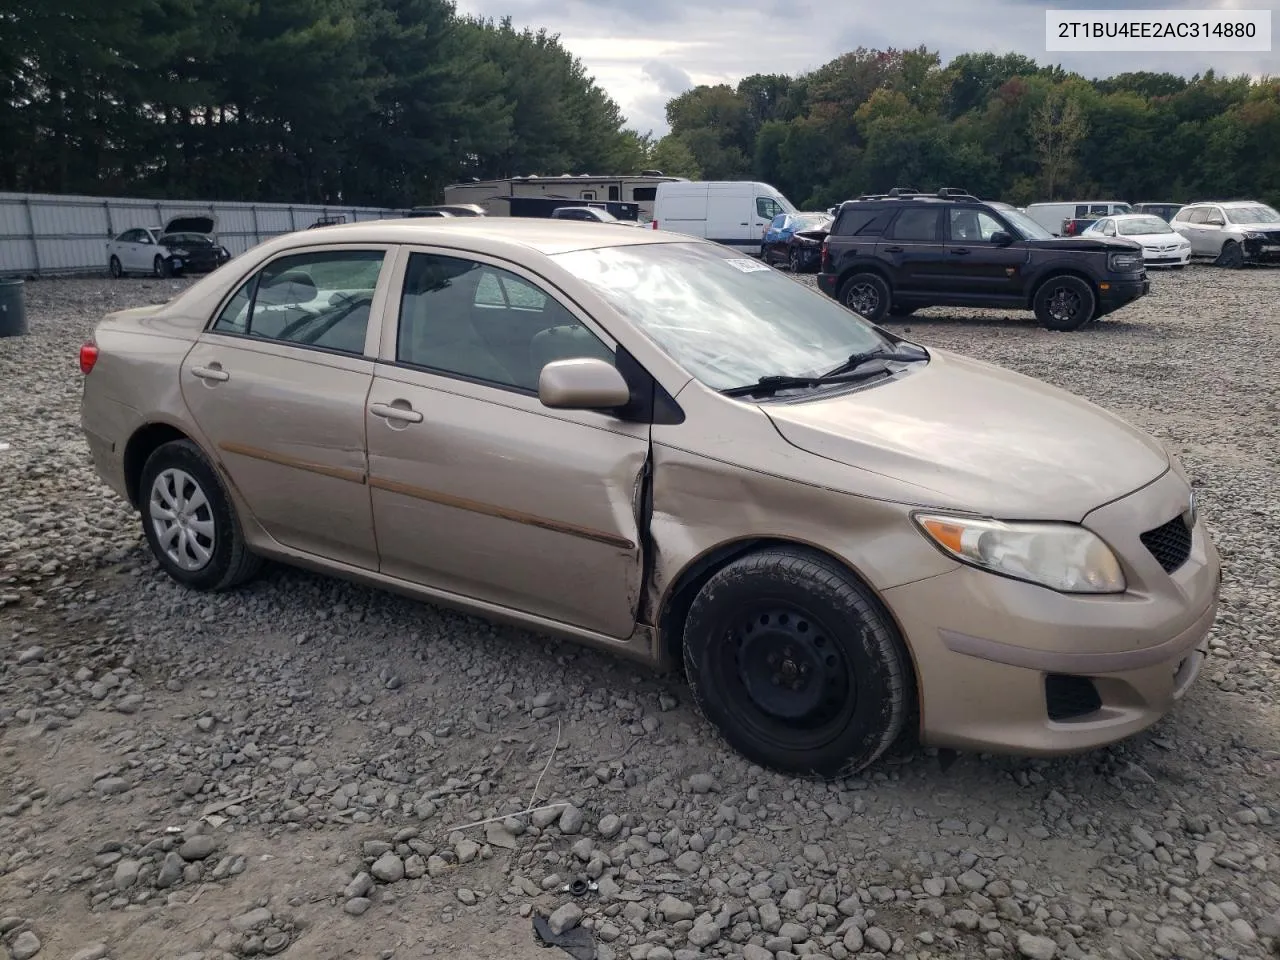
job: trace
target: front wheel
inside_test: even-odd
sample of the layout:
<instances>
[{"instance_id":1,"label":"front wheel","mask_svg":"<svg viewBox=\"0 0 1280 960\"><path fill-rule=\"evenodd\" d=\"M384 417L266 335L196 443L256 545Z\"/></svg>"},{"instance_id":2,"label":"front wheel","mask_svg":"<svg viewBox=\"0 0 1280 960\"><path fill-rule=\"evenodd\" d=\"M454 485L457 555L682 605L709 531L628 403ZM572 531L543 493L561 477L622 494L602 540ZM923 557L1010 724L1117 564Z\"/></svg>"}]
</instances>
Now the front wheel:
<instances>
[{"instance_id":1,"label":"front wheel","mask_svg":"<svg viewBox=\"0 0 1280 960\"><path fill-rule=\"evenodd\" d=\"M152 453L144 465L139 486L144 534L159 564L172 579L190 588L207 591L228 589L254 576L261 560L248 550L231 501L213 468L198 447L188 440L166 442Z\"/></svg>"},{"instance_id":2,"label":"front wheel","mask_svg":"<svg viewBox=\"0 0 1280 960\"><path fill-rule=\"evenodd\" d=\"M160 278L168 277L170 272L166 261L158 255L154 258L153 265L153 273L155 277Z\"/></svg>"},{"instance_id":3,"label":"front wheel","mask_svg":"<svg viewBox=\"0 0 1280 960\"><path fill-rule=\"evenodd\" d=\"M804 268L803 260L799 250L793 247L789 252L788 262L791 272L797 274L803 272Z\"/></svg>"},{"instance_id":4,"label":"front wheel","mask_svg":"<svg viewBox=\"0 0 1280 960\"><path fill-rule=\"evenodd\" d=\"M852 276L844 284L840 292L840 302L853 311L872 323L880 322L890 307L891 293L887 282L879 275L872 273L860 273Z\"/></svg>"},{"instance_id":5,"label":"front wheel","mask_svg":"<svg viewBox=\"0 0 1280 960\"><path fill-rule=\"evenodd\" d=\"M1034 299L1034 309L1038 320L1047 329L1063 332L1077 331L1092 319L1097 311L1097 298L1091 286L1081 278L1070 275L1062 275L1049 278L1038 290Z\"/></svg>"},{"instance_id":6,"label":"front wheel","mask_svg":"<svg viewBox=\"0 0 1280 960\"><path fill-rule=\"evenodd\" d=\"M1241 269L1244 265L1244 254L1239 244L1234 241L1227 241L1224 245L1217 260L1219 266L1229 269Z\"/></svg>"},{"instance_id":7,"label":"front wheel","mask_svg":"<svg viewBox=\"0 0 1280 960\"><path fill-rule=\"evenodd\" d=\"M912 695L905 650L893 624L872 593L839 564L823 555L797 549L778 549L752 554L736 560L712 576L694 599L684 629L684 661L696 703L729 743L751 761L779 771L830 779L850 775L879 759L904 730Z\"/></svg>"},{"instance_id":8,"label":"front wheel","mask_svg":"<svg viewBox=\"0 0 1280 960\"><path fill-rule=\"evenodd\" d=\"M120 279L124 272L121 263L117 256L112 255L109 261L109 270L110 276L114 279Z\"/></svg>"}]
</instances>

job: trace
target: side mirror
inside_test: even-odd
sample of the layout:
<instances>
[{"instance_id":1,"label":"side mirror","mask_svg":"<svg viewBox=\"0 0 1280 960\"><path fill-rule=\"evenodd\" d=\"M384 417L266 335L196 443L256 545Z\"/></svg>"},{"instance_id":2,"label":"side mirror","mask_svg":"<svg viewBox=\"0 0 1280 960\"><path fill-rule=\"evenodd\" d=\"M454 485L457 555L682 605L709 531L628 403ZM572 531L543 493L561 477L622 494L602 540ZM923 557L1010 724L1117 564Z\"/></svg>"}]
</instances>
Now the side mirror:
<instances>
[{"instance_id":1,"label":"side mirror","mask_svg":"<svg viewBox=\"0 0 1280 960\"><path fill-rule=\"evenodd\" d=\"M1207 220L1206 223L1207 225L1216 226L1225 226L1225 220L1221 218L1216 217Z\"/></svg>"},{"instance_id":2,"label":"side mirror","mask_svg":"<svg viewBox=\"0 0 1280 960\"><path fill-rule=\"evenodd\" d=\"M585 357L555 361L546 364L540 372L538 388L539 401L545 406L554 409L605 410L624 406L631 400L630 389L622 375L613 365L601 359Z\"/></svg>"},{"instance_id":3,"label":"side mirror","mask_svg":"<svg viewBox=\"0 0 1280 960\"><path fill-rule=\"evenodd\" d=\"M1014 241L1013 235L1005 231L996 231L991 235L990 242L998 246L1010 246Z\"/></svg>"}]
</instances>

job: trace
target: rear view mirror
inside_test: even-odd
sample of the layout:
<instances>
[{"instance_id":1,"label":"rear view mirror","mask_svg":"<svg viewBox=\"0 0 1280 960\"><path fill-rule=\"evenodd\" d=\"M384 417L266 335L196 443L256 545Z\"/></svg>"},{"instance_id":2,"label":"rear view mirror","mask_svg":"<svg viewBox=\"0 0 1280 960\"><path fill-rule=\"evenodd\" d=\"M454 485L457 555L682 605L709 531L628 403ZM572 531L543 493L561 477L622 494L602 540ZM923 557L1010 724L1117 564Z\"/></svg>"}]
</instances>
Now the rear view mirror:
<instances>
[{"instance_id":1,"label":"rear view mirror","mask_svg":"<svg viewBox=\"0 0 1280 960\"><path fill-rule=\"evenodd\" d=\"M546 407L556 409L603 410L625 406L630 400L630 389L622 375L612 364L600 359L586 357L554 361L545 365L540 372L538 388L539 401Z\"/></svg>"},{"instance_id":2,"label":"rear view mirror","mask_svg":"<svg viewBox=\"0 0 1280 960\"><path fill-rule=\"evenodd\" d=\"M997 231L992 234L990 239L993 244L1000 246L1007 246L1013 243L1014 239L1012 235L1005 231Z\"/></svg>"}]
</instances>

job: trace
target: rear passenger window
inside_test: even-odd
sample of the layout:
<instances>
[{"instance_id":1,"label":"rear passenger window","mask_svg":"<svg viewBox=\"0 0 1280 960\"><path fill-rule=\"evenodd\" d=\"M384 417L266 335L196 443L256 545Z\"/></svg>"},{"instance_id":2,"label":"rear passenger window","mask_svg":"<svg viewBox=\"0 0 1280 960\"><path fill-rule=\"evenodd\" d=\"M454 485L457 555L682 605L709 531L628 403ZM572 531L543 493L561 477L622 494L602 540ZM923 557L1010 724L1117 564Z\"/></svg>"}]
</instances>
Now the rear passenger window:
<instances>
[{"instance_id":1,"label":"rear passenger window","mask_svg":"<svg viewBox=\"0 0 1280 960\"><path fill-rule=\"evenodd\" d=\"M534 394L543 365L557 360L588 357L614 362L613 352L562 305L529 282L505 270L467 259L415 253L409 258L398 324L396 361L449 375Z\"/></svg>"},{"instance_id":2,"label":"rear passenger window","mask_svg":"<svg viewBox=\"0 0 1280 960\"><path fill-rule=\"evenodd\" d=\"M884 208L860 209L855 207L841 212L832 232L837 236L849 236L872 237L881 235L890 219L890 211Z\"/></svg>"},{"instance_id":3,"label":"rear passenger window","mask_svg":"<svg viewBox=\"0 0 1280 960\"><path fill-rule=\"evenodd\" d=\"M901 240L931 242L936 240L940 209L924 207L909 207L900 212L892 229L892 237L896 240Z\"/></svg>"},{"instance_id":4,"label":"rear passenger window","mask_svg":"<svg viewBox=\"0 0 1280 960\"><path fill-rule=\"evenodd\" d=\"M213 327L214 332L282 342L358 355L363 354L372 300L385 254L381 251L346 250L295 255L274 260L242 286L223 309Z\"/></svg>"}]
</instances>

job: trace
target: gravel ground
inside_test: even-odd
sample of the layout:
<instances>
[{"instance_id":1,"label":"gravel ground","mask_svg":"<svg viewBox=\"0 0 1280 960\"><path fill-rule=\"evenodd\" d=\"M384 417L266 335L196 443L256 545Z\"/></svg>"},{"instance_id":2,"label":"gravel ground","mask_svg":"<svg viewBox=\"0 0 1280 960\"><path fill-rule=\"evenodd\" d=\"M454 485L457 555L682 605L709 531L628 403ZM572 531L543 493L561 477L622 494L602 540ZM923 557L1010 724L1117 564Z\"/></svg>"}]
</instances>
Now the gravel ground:
<instances>
[{"instance_id":1,"label":"gravel ground","mask_svg":"<svg viewBox=\"0 0 1280 960\"><path fill-rule=\"evenodd\" d=\"M931 310L902 323L916 339L999 362L1089 396L1175 444L1189 466L1225 562L1224 600L1206 673L1186 704L1148 734L1096 754L1049 762L965 756L945 772L927 752L897 754L865 775L830 785L788 779L744 763L696 716L682 683L597 654L330 579L276 567L235 595L197 596L168 582L143 552L137 521L96 479L79 433L77 348L104 310L167 299L184 281L63 280L27 284L31 336L0 341L0 470L0 935L13 957L212 960L283 953L296 958L555 957L537 948L531 917L550 914L552 927L590 931L602 960L856 958L1253 958L1274 955L1280 942L1280 710L1276 705L1280 430L1280 272L1193 269L1156 278L1151 296L1081 334L1048 334L1021 314ZM591 887L578 898L564 888L581 876ZM520 816L531 805L572 804Z\"/></svg>"}]
</instances>

